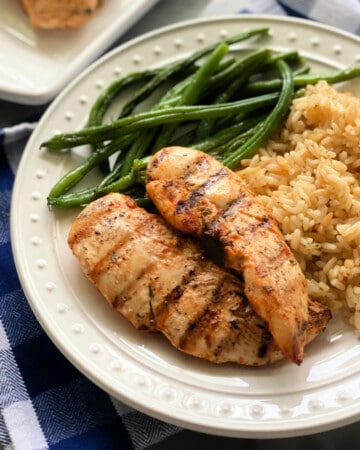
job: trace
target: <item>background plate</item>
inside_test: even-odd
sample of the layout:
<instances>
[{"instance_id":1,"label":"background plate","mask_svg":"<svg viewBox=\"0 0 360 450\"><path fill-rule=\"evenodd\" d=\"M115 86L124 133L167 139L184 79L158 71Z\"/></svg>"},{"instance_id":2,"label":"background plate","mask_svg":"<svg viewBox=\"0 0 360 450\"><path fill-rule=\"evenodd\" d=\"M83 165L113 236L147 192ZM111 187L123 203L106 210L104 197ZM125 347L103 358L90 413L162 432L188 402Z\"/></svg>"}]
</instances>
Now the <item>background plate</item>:
<instances>
[{"instance_id":1,"label":"background plate","mask_svg":"<svg viewBox=\"0 0 360 450\"><path fill-rule=\"evenodd\" d=\"M27 104L41 104L49 101L89 63L97 57L149 10L159 0L103 0L89 22L79 29L67 30L41 30L35 29L30 25L28 16L23 11L20 0L1 0L0 27L0 98L10 101Z\"/></svg>"},{"instance_id":2,"label":"background plate","mask_svg":"<svg viewBox=\"0 0 360 450\"><path fill-rule=\"evenodd\" d=\"M111 309L82 274L66 243L67 233L77 211L47 211L46 197L54 182L80 158L75 152L57 154L38 150L41 142L58 132L70 131L85 124L89 109L102 88L119 75L169 61L240 30L267 25L271 28L271 36L244 43L239 46L268 47L280 50L296 47L317 69L340 68L354 63L359 51L359 38L312 22L267 16L238 16L178 24L141 37L113 51L91 66L68 87L53 103L43 117L25 149L14 187L11 216L11 232L16 265L23 287L33 311L50 337L70 361L99 386L117 398L146 413L172 423L203 432L236 437L282 437L313 433L356 421L360 418L360 343L341 320L333 320L323 335L307 348L305 362L299 367L285 361L270 367L254 369L233 365L216 365L190 357L176 350L161 336L136 331L129 323ZM359 81L353 81L345 86L360 94Z\"/></svg>"}]
</instances>

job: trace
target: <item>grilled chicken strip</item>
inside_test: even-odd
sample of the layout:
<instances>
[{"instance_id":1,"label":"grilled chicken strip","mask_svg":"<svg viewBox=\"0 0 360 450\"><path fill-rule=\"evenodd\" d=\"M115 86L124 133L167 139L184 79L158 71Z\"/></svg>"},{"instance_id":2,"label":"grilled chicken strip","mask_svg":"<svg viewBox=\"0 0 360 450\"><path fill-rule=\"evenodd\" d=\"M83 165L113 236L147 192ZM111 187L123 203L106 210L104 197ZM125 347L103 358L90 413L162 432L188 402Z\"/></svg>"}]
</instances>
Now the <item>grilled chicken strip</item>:
<instances>
[{"instance_id":1,"label":"grilled chicken strip","mask_svg":"<svg viewBox=\"0 0 360 450\"><path fill-rule=\"evenodd\" d=\"M304 332L308 319L308 300L306 280L298 264L286 243L275 220L237 174L228 169L212 157L193 149L178 147L164 148L156 153L148 165L146 190L149 196L165 219L177 229L200 237L207 236L216 239L225 251L225 266L243 277L245 294L259 316L265 320L275 341L284 354L295 363L300 364L303 358Z\"/></svg>"},{"instance_id":2,"label":"grilled chicken strip","mask_svg":"<svg viewBox=\"0 0 360 450\"><path fill-rule=\"evenodd\" d=\"M266 324L254 311L244 294L242 281L220 268L213 262L206 258L198 245L172 228L158 215L148 213L127 196L113 193L95 201L83 210L75 220L69 233L68 242L83 271L105 297L108 303L132 323L137 329L162 332L176 348L191 355L218 363L231 362L252 366L270 364L283 358L283 354L274 342ZM325 328L330 318L330 312L316 301L310 304L310 318L306 333L306 341L310 342Z\"/></svg>"}]
</instances>

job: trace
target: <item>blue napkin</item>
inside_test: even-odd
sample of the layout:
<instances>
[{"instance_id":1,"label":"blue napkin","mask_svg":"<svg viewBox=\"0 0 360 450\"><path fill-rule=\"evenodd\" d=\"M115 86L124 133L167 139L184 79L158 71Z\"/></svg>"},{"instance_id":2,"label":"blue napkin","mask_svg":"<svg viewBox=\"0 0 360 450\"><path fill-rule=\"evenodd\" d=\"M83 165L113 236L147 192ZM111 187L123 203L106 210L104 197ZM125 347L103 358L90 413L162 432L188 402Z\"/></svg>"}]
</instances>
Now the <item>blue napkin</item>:
<instances>
[{"instance_id":1,"label":"blue napkin","mask_svg":"<svg viewBox=\"0 0 360 450\"><path fill-rule=\"evenodd\" d=\"M4 447L12 443L14 449L24 450L57 449L82 449L86 450L117 449L142 449L177 431L177 427L161 422L131 409L111 397L98 388L74 368L62 355L44 333L31 311L18 280L11 251L9 224L9 214L12 188L14 180L13 172L28 136L35 127L36 123L27 123L0 130L0 271L1 275L0 280L0 442Z\"/></svg>"},{"instance_id":2,"label":"blue napkin","mask_svg":"<svg viewBox=\"0 0 360 450\"><path fill-rule=\"evenodd\" d=\"M11 250L9 224L9 212L14 175L25 144L37 122L20 124L0 130L0 255L0 385L0 442L5 448L18 450L63 449L106 450L110 449L141 450L177 432L179 428L159 421L134 410L112 398L93 384L73 367L55 347L44 333L31 311L18 281ZM205 15L222 14L229 12L283 14L312 18L360 34L360 4L358 0L322 0L312 1L280 0L254 0L250 2L230 0L215 0L210 3Z\"/></svg>"}]
</instances>

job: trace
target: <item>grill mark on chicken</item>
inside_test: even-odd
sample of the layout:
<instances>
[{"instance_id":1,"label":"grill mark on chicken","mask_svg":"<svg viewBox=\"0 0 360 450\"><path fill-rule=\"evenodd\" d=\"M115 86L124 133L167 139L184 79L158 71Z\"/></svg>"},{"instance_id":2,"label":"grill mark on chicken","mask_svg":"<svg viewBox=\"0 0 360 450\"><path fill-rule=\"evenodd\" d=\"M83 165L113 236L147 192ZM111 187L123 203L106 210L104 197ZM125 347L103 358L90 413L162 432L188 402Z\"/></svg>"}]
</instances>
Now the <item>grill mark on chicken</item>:
<instances>
[{"instance_id":1,"label":"grill mark on chicken","mask_svg":"<svg viewBox=\"0 0 360 450\"><path fill-rule=\"evenodd\" d=\"M197 339L196 334L198 333L202 333L204 337L205 342L208 348L213 348L212 342L216 329L217 315L217 311L212 309L205 308L202 312L198 320L194 321L190 323L186 331L182 336L179 343L179 349L186 349L187 345L189 341L193 341ZM219 355L218 347L217 345L215 351L213 352L215 357ZM203 330L206 330L205 334Z\"/></svg>"},{"instance_id":2,"label":"grill mark on chicken","mask_svg":"<svg viewBox=\"0 0 360 450\"><path fill-rule=\"evenodd\" d=\"M192 191L190 195L188 200L179 200L176 205L176 214L182 213L196 206L201 200L209 189L220 180L228 176L226 170L220 169L218 172L210 176L206 182L196 189ZM183 179L187 179L194 173L189 171Z\"/></svg>"},{"instance_id":3,"label":"grill mark on chicken","mask_svg":"<svg viewBox=\"0 0 360 450\"><path fill-rule=\"evenodd\" d=\"M119 242L102 257L93 268L89 273L89 275L93 280L97 281L97 279L101 277L103 273L109 270L110 265L115 265L126 264L127 259L131 258L132 244L134 240L134 236L128 236L127 238ZM141 269L136 278L131 281L131 283L126 285L125 289L127 290L143 276L144 272L151 267L147 266Z\"/></svg>"},{"instance_id":4,"label":"grill mark on chicken","mask_svg":"<svg viewBox=\"0 0 360 450\"><path fill-rule=\"evenodd\" d=\"M183 232L200 237L207 236L214 239L222 245L225 255L224 261L227 268L242 276L245 281L245 292L255 310L268 324L271 332L284 354L295 363L300 364L303 357L304 338L303 333L308 317L308 297L305 277L286 243L274 218L254 194L250 192L241 178L210 156L193 149L177 147L169 147L161 150L154 155L148 166L146 187L148 195L154 202L159 211L171 225Z\"/></svg>"},{"instance_id":5,"label":"grill mark on chicken","mask_svg":"<svg viewBox=\"0 0 360 450\"><path fill-rule=\"evenodd\" d=\"M196 268L192 268L186 273L185 273L180 283L173 288L169 293L165 295L164 300L156 309L156 313L158 317L162 316L167 313L170 304L174 304L180 300L184 294L188 284L196 277Z\"/></svg>"},{"instance_id":6,"label":"grill mark on chicken","mask_svg":"<svg viewBox=\"0 0 360 450\"><path fill-rule=\"evenodd\" d=\"M199 310L197 315L190 321L185 331L181 337L179 343L179 348L186 348L189 339L194 339L191 337L197 326L203 326L202 324L206 321L209 316L214 313L213 308L212 310L211 305L215 305L221 302L222 296L221 292L224 285L226 281L224 276L218 280L218 285L214 286L214 290L211 292L208 291L208 302L203 306L202 310ZM209 339L207 339L208 344L210 347Z\"/></svg>"},{"instance_id":7,"label":"grill mark on chicken","mask_svg":"<svg viewBox=\"0 0 360 450\"><path fill-rule=\"evenodd\" d=\"M144 230L144 223L150 230L154 227L152 223L141 222L137 224L135 222L132 227L132 234L125 235L117 244L115 241L113 247L99 259L97 263L89 273L89 275L96 283L103 273L109 270L109 265L118 265L122 264L126 265L127 260L131 258L134 250L133 243L136 234L142 233ZM123 283L123 289L118 291L118 295L112 299L113 308L117 308L122 303L129 301L130 297L122 294L124 291L131 292L132 290L136 290L136 286L140 279L146 274L150 275L152 271L156 271L156 267L157 261L154 261L141 268L137 276L129 283ZM118 213L120 214L104 219L108 228L112 227L117 220L126 218L126 213ZM181 248L181 242L174 237L175 248ZM99 231L94 232L100 235Z\"/></svg>"},{"instance_id":8,"label":"grill mark on chicken","mask_svg":"<svg viewBox=\"0 0 360 450\"><path fill-rule=\"evenodd\" d=\"M198 204L199 199L203 198L203 197L210 188L221 180L226 177L228 177L228 174L226 170L222 169L221 168L218 172L210 176L209 176L208 180L204 183L198 188L191 192L189 199L190 206L195 206L197 202ZM186 176L185 179L189 179Z\"/></svg>"},{"instance_id":9,"label":"grill mark on chicken","mask_svg":"<svg viewBox=\"0 0 360 450\"><path fill-rule=\"evenodd\" d=\"M283 355L267 331L267 325L255 312L245 294L243 281L221 269L210 260L206 259L198 246L188 238L181 236L159 217L140 208L127 196L120 194L109 194L87 206L74 222L69 233L68 242L83 271L104 296L106 300L138 329L161 332L177 348L185 353L217 363L231 362L253 366L269 364L282 359ZM310 342L323 330L330 319L330 312L317 302L310 302L309 309L313 309L306 331L306 342ZM98 277L94 267L101 267L102 276ZM131 234L133 239L124 239Z\"/></svg>"},{"instance_id":10,"label":"grill mark on chicken","mask_svg":"<svg viewBox=\"0 0 360 450\"><path fill-rule=\"evenodd\" d=\"M205 340L209 348L213 348L214 356L218 357L220 353L220 349L224 347L224 343L231 339L231 332L219 343L214 346L211 341L216 341L216 326L218 314L218 310L223 308L222 300L228 297L229 292L224 291L227 281L226 277L222 277L212 293L209 293L209 301L198 314L189 324L186 330L180 339L179 346L182 349L186 349L189 344L197 339L196 334L201 333L206 329ZM230 292L230 295L237 297L242 295L238 288L236 291ZM230 324L236 322L236 317L229 322ZM233 330L237 328L234 326Z\"/></svg>"},{"instance_id":11,"label":"grill mark on chicken","mask_svg":"<svg viewBox=\"0 0 360 450\"><path fill-rule=\"evenodd\" d=\"M185 275L181 283L177 286L166 296L165 301L165 302L169 303L170 302L175 302L180 299L183 294L186 287L197 275L196 270L196 268L193 268Z\"/></svg>"}]
</instances>

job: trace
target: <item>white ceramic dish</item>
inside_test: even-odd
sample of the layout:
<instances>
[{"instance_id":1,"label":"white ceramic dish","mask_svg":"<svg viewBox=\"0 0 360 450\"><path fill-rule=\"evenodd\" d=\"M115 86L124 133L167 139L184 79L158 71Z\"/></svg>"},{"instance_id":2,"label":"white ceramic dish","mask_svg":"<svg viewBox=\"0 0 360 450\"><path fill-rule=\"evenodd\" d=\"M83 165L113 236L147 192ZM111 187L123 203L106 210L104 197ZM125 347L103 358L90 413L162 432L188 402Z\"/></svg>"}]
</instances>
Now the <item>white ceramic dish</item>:
<instances>
[{"instance_id":1,"label":"white ceramic dish","mask_svg":"<svg viewBox=\"0 0 360 450\"><path fill-rule=\"evenodd\" d=\"M239 16L179 24L139 38L111 52L89 68L70 85L53 103L43 117L25 149L14 188L11 218L12 240L17 269L29 303L47 333L68 359L88 377L110 394L145 413L175 424L208 433L241 437L280 437L307 434L325 430L356 421L360 418L360 343L341 320L332 321L325 333L307 348L305 361L298 367L286 361L271 367L256 369L232 365L215 365L187 356L172 348L165 338L136 331L130 324L111 309L81 273L66 244L67 233L76 211L48 211L45 199L54 182L80 158L77 154L56 154L38 150L40 143L59 131L69 131L83 126L90 107L100 90L118 75L167 61L243 29L267 25L271 28L271 36L242 45L269 46L276 49L297 48L318 68L340 68L352 64L359 55L359 38L312 22L267 16ZM359 81L353 81L346 86L360 94Z\"/></svg>"},{"instance_id":2,"label":"white ceramic dish","mask_svg":"<svg viewBox=\"0 0 360 450\"><path fill-rule=\"evenodd\" d=\"M150 9L159 0L109 0L103 1L89 23L79 29L69 30L36 30L29 24L29 19L22 8L20 0L1 0L0 27L0 99L26 104L42 104L49 101L88 64L93 61Z\"/></svg>"}]
</instances>

